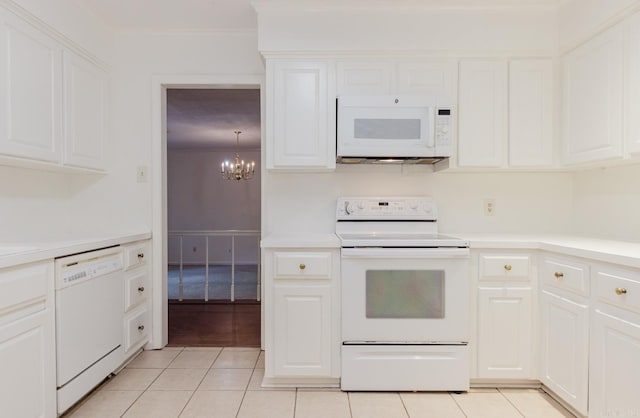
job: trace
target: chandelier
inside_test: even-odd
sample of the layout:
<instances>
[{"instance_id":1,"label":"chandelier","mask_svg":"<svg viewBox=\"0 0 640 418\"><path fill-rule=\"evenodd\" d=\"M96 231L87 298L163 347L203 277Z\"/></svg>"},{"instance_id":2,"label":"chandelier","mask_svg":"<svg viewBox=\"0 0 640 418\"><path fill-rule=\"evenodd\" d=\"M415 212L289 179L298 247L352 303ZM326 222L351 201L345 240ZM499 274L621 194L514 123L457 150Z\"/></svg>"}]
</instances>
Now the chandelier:
<instances>
[{"instance_id":1,"label":"chandelier","mask_svg":"<svg viewBox=\"0 0 640 418\"><path fill-rule=\"evenodd\" d=\"M227 180L248 180L253 177L255 170L255 161L245 163L245 161L240 159L239 153L236 150L235 157L235 162L231 162L227 160L221 163L221 173L223 178ZM239 135L242 131L233 131L236 135L237 146L239 149Z\"/></svg>"}]
</instances>

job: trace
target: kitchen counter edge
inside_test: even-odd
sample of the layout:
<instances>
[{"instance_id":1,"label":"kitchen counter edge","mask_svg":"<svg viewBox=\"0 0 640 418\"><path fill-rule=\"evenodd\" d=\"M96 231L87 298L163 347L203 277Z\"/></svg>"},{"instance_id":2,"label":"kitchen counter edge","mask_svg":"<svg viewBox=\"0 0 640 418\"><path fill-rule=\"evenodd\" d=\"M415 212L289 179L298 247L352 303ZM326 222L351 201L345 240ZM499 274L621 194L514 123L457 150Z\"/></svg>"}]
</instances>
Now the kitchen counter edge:
<instances>
[{"instance_id":1,"label":"kitchen counter edge","mask_svg":"<svg viewBox=\"0 0 640 418\"><path fill-rule=\"evenodd\" d=\"M0 268L8 268L40 261L57 258L84 252L118 245L122 245L151 238L151 232L137 232L135 233L126 233L80 239L65 240L42 242L29 242L28 245L31 249L11 254L0 256Z\"/></svg>"}]
</instances>

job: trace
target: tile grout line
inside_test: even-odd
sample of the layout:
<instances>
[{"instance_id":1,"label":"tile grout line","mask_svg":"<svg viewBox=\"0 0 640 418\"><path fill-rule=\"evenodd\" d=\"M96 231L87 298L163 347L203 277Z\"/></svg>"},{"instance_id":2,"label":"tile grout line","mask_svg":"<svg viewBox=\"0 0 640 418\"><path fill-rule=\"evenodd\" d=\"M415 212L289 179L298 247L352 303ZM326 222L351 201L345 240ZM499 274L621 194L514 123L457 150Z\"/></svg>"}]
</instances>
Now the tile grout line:
<instances>
[{"instance_id":1,"label":"tile grout line","mask_svg":"<svg viewBox=\"0 0 640 418\"><path fill-rule=\"evenodd\" d=\"M396 392L396 393L400 399L402 405L405 411L407 418L410 418L410 415L406 405L403 398L400 393L401 392Z\"/></svg>"},{"instance_id":2,"label":"tile grout line","mask_svg":"<svg viewBox=\"0 0 640 418\"><path fill-rule=\"evenodd\" d=\"M526 418L526 417L522 411L506 396L505 395L500 388L497 388L498 391L504 399L506 399L508 403L512 405L515 409L522 417Z\"/></svg>"},{"instance_id":3,"label":"tile grout line","mask_svg":"<svg viewBox=\"0 0 640 418\"><path fill-rule=\"evenodd\" d=\"M451 392L448 392L449 396L451 397L458 408L465 417L468 418L468 416L462 407L459 403L455 398Z\"/></svg>"},{"instance_id":4,"label":"tile grout line","mask_svg":"<svg viewBox=\"0 0 640 418\"><path fill-rule=\"evenodd\" d=\"M217 359L220 355L224 349L223 347L216 355L214 359L202 378L196 387L192 392L191 395L185 404L180 411L178 415L179 418L184 412L187 407L193 398L196 392L202 384L209 371L210 371L214 364ZM184 348L181 352L181 353L185 351ZM174 360L175 362L175 357Z\"/></svg>"}]
</instances>

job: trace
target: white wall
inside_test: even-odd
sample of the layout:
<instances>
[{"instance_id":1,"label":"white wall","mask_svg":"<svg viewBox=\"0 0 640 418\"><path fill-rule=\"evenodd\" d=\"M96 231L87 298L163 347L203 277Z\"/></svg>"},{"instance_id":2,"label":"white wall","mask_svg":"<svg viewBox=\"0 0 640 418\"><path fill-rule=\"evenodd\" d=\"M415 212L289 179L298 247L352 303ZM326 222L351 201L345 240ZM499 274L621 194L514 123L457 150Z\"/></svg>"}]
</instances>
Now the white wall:
<instances>
[{"instance_id":1,"label":"white wall","mask_svg":"<svg viewBox=\"0 0 640 418\"><path fill-rule=\"evenodd\" d=\"M233 159L235 151L229 151L170 149L167 156L168 222L168 231L227 230L260 230L260 150L243 150L240 154L245 161L255 161L258 165L255 177L248 181L224 180L220 174L220 161ZM236 263L257 263L259 237L250 237L236 238ZM229 264L231 259L231 239L227 237L210 238L209 246L210 262L217 264ZM204 239L184 237L183 263L204 264L205 258ZM179 237L169 237L169 263L176 264L180 261L179 244Z\"/></svg>"},{"instance_id":2,"label":"white wall","mask_svg":"<svg viewBox=\"0 0 640 418\"><path fill-rule=\"evenodd\" d=\"M332 233L335 229L335 204L337 196L377 196L428 195L435 198L440 213L439 224L440 232L448 233L463 232L480 232L513 233L517 232L540 233L570 232L572 221L572 173L429 173L425 167L413 167L413 173L402 173L399 166L338 166L336 173L310 174L271 174L268 188L262 191L268 197L267 218L269 232L286 233ZM495 216L485 216L483 210L484 198L494 198L496 203Z\"/></svg>"},{"instance_id":3,"label":"white wall","mask_svg":"<svg viewBox=\"0 0 640 418\"><path fill-rule=\"evenodd\" d=\"M152 207L152 178L162 174L151 170L152 132L152 77L165 75L262 74L264 70L257 49L256 34L252 32L244 33L197 32L139 33L132 32L115 34L115 63L112 74L113 130L113 143L114 157L109 174L103 181L87 184L77 196L78 207L74 214L77 229L96 228L103 230L144 228L151 231L153 210L161 209ZM139 165L149 168L148 183L137 183L136 170ZM108 217L107 222L96 224L95 214Z\"/></svg>"},{"instance_id":4,"label":"white wall","mask_svg":"<svg viewBox=\"0 0 640 418\"><path fill-rule=\"evenodd\" d=\"M593 169L575 173L574 194L575 232L582 235L612 239L640 242L640 164L625 166Z\"/></svg>"}]
</instances>

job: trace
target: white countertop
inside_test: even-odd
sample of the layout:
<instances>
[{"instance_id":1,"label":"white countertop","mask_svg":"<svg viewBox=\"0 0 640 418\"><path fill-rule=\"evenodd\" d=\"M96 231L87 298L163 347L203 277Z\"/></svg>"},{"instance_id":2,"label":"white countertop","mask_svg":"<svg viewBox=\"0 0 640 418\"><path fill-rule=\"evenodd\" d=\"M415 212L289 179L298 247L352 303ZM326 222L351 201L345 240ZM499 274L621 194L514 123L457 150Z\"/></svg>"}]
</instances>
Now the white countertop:
<instances>
[{"instance_id":1,"label":"white countertop","mask_svg":"<svg viewBox=\"0 0 640 418\"><path fill-rule=\"evenodd\" d=\"M471 249L519 249L542 250L598 261L623 265L629 267L640 268L640 243L600 239L570 235L553 235L547 234L543 235L513 234L470 234L458 233L453 235L469 241Z\"/></svg>"},{"instance_id":2,"label":"white countertop","mask_svg":"<svg viewBox=\"0 0 640 418\"><path fill-rule=\"evenodd\" d=\"M501 234L479 233L450 233L445 233L469 241L471 249L538 250L548 251L565 255L586 258L591 260L617 264L630 267L640 268L640 243L600 239L570 235L536 234ZM261 242L261 248L340 248L340 242L335 234L312 234L308 235L286 234L275 234L265 237Z\"/></svg>"},{"instance_id":3,"label":"white countertop","mask_svg":"<svg viewBox=\"0 0 640 418\"><path fill-rule=\"evenodd\" d=\"M78 253L111 246L124 244L150 238L152 233L148 232L136 232L105 234L65 240L51 240L20 242L0 242L0 268L8 267L55 258Z\"/></svg>"}]
</instances>

